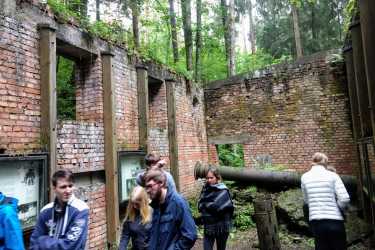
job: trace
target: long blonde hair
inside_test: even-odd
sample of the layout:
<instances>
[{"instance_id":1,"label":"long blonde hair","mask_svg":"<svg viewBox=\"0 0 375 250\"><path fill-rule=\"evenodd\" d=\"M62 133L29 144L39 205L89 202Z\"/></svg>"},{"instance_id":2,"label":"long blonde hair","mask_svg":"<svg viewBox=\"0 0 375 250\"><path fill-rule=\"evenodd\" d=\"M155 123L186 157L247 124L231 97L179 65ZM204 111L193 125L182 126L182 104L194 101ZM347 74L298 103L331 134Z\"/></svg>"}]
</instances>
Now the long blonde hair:
<instances>
[{"instance_id":1,"label":"long blonde hair","mask_svg":"<svg viewBox=\"0 0 375 250\"><path fill-rule=\"evenodd\" d=\"M134 222L134 219L135 220L138 210L141 217L141 222L143 225L148 223L151 222L152 216L152 210L150 206L149 205L149 199L147 194L144 188L140 186L135 186L130 196L124 221L128 220ZM139 202L139 210L135 208L133 204L136 202Z\"/></svg>"}]
</instances>

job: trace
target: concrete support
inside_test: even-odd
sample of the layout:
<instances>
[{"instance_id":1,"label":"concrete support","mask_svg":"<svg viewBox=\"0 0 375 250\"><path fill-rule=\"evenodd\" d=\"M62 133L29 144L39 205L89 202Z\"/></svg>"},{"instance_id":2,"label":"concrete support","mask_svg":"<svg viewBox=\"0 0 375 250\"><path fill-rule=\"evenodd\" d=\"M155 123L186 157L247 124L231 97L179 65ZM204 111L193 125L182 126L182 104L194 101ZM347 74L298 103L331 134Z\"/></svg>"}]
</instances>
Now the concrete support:
<instances>
[{"instance_id":1,"label":"concrete support","mask_svg":"<svg viewBox=\"0 0 375 250\"><path fill-rule=\"evenodd\" d=\"M148 126L149 108L149 104L148 81L148 76L147 67L141 65L136 66L137 78L138 105L138 112L139 118L138 122L139 128L139 145L140 149L147 152L148 138Z\"/></svg>"},{"instance_id":2,"label":"concrete support","mask_svg":"<svg viewBox=\"0 0 375 250\"><path fill-rule=\"evenodd\" d=\"M102 53L103 84L103 98L104 120L104 158L106 181L106 203L107 225L107 235L108 249L112 249L118 243L120 231L119 212L118 185L117 153L116 125L115 120L114 82L113 77L113 54L109 53Z\"/></svg>"},{"instance_id":3,"label":"concrete support","mask_svg":"<svg viewBox=\"0 0 375 250\"><path fill-rule=\"evenodd\" d=\"M176 83L174 79L165 79L166 89L167 104L168 124L168 129L169 149L170 169L171 173L174 178L176 184L177 190L180 190L179 179L179 174L178 151L177 129L176 122L176 108L175 85Z\"/></svg>"},{"instance_id":4,"label":"concrete support","mask_svg":"<svg viewBox=\"0 0 375 250\"><path fill-rule=\"evenodd\" d=\"M49 153L49 180L56 169L57 161L57 107L56 78L56 29L49 24L39 24L38 26L40 38L39 54L40 58L40 72L41 94L41 145L43 149ZM52 187L50 186L49 196L51 201L53 198Z\"/></svg>"}]
</instances>

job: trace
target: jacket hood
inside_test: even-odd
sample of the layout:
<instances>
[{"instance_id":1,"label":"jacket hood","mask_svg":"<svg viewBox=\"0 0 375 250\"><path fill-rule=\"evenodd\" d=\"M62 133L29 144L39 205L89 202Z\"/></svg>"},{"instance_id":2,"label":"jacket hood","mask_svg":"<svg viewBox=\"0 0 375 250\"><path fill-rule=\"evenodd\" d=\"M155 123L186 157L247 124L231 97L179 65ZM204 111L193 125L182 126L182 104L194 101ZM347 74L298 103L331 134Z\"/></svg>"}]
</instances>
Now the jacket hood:
<instances>
[{"instance_id":1,"label":"jacket hood","mask_svg":"<svg viewBox=\"0 0 375 250\"><path fill-rule=\"evenodd\" d=\"M7 197L9 198L11 198L9 202L6 204L10 205L14 210L15 208L15 211L17 211L18 203L18 199L11 197ZM4 194L0 192L0 202L2 202L6 197Z\"/></svg>"},{"instance_id":2,"label":"jacket hood","mask_svg":"<svg viewBox=\"0 0 375 250\"><path fill-rule=\"evenodd\" d=\"M225 184L220 182L221 183L219 183L212 185L208 185L208 186L222 190L224 189L228 189Z\"/></svg>"}]
</instances>

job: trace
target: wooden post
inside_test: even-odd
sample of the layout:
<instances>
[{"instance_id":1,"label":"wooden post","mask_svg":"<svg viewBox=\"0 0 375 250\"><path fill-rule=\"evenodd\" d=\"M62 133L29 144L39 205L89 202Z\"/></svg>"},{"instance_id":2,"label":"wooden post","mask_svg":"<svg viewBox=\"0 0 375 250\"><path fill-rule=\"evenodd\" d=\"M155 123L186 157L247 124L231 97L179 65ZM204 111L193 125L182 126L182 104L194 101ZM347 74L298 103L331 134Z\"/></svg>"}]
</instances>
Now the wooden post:
<instances>
[{"instance_id":1,"label":"wooden post","mask_svg":"<svg viewBox=\"0 0 375 250\"><path fill-rule=\"evenodd\" d=\"M107 235L108 249L112 249L116 246L119 239L120 226L119 217L118 181L117 156L117 152L116 148L117 144L115 117L114 87L113 74L113 54L107 52L101 54L102 58L103 82L103 98L104 120L104 157L106 181L106 203L107 225Z\"/></svg>"},{"instance_id":2,"label":"wooden post","mask_svg":"<svg viewBox=\"0 0 375 250\"><path fill-rule=\"evenodd\" d=\"M147 152L148 144L148 126L149 108L149 104L148 81L148 74L147 67L143 65L136 65L137 78L137 82L138 104L138 112L139 118L138 122L139 128L139 148Z\"/></svg>"},{"instance_id":3,"label":"wooden post","mask_svg":"<svg viewBox=\"0 0 375 250\"><path fill-rule=\"evenodd\" d=\"M358 17L357 17L350 27L352 40L353 54L353 61L355 73L356 84L359 112L361 133L359 138L364 139L370 136L373 136L369 98L369 92L366 75L366 71L364 59L361 26ZM370 195L372 194L371 176L367 148L367 146L363 140L359 142L360 161L361 162L363 178L362 180L363 184L367 189L367 195L364 195L364 214L367 221L374 223L373 219L374 217Z\"/></svg>"},{"instance_id":4,"label":"wooden post","mask_svg":"<svg viewBox=\"0 0 375 250\"><path fill-rule=\"evenodd\" d=\"M175 90L175 85L176 83L174 79L168 78L170 79L165 79L166 91L167 103L168 125L169 152L170 170L175 182L177 190L180 190L179 179L179 174L178 151L177 133L176 120L176 113Z\"/></svg>"},{"instance_id":5,"label":"wooden post","mask_svg":"<svg viewBox=\"0 0 375 250\"><path fill-rule=\"evenodd\" d=\"M49 152L49 180L51 180L53 174L56 170L57 160L57 105L56 82L56 29L49 24L38 24L40 39L39 53L40 57L40 66L41 106L41 134L40 140L41 146L45 151ZM49 190L49 198L51 202L53 200L52 183L50 183Z\"/></svg>"},{"instance_id":6,"label":"wooden post","mask_svg":"<svg viewBox=\"0 0 375 250\"><path fill-rule=\"evenodd\" d=\"M375 27L374 29L375 17L374 15L375 11L375 1L371 0L359 0L360 14L360 19L363 50L364 66L365 66L368 91L369 101L371 112L371 116L373 133L371 134L375 135L375 69L374 71L375 63Z\"/></svg>"},{"instance_id":7,"label":"wooden post","mask_svg":"<svg viewBox=\"0 0 375 250\"><path fill-rule=\"evenodd\" d=\"M356 144L357 154L359 158L361 159L362 150L357 143L359 138L361 137L361 127L359 115L359 111L358 98L356 86L355 77L353 58L353 51L351 46L343 51L345 61L347 78L350 103L351 114L352 122L353 134L354 140ZM363 194L362 190L363 184L363 180L362 161L360 160L358 167L355 171L357 178L358 182L357 189L357 194L362 204L362 208L365 207Z\"/></svg>"},{"instance_id":8,"label":"wooden post","mask_svg":"<svg viewBox=\"0 0 375 250\"><path fill-rule=\"evenodd\" d=\"M374 0L359 0L360 16L362 39L364 55L364 59L366 72L366 76L368 91L369 102L371 118L372 130L372 136L373 144L375 144L375 69L374 71L375 63L375 27L374 29L375 17L374 15L375 11L375 4ZM369 213L372 214L371 219L373 228L375 226L375 202L373 202L375 195L374 182L372 177L375 173L371 173L369 168L367 179L370 185L368 185L369 191L370 209ZM373 249L375 247L375 236L373 236L371 241ZM372 148L375 150L375 147Z\"/></svg>"},{"instance_id":9,"label":"wooden post","mask_svg":"<svg viewBox=\"0 0 375 250\"><path fill-rule=\"evenodd\" d=\"M259 241L259 245L261 250L281 250L278 234L278 226L276 216L275 209L273 205L271 195L263 195L265 196L260 196L256 198L254 204L255 216L255 220L257 228L257 232Z\"/></svg>"}]
</instances>

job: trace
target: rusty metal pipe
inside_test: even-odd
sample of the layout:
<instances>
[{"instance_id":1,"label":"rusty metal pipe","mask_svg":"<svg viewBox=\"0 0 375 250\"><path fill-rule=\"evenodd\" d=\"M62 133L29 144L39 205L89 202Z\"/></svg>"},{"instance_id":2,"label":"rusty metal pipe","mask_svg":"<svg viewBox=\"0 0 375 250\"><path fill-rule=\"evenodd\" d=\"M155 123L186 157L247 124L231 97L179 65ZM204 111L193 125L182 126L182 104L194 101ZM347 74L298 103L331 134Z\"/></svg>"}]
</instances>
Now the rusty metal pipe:
<instances>
[{"instance_id":1,"label":"rusty metal pipe","mask_svg":"<svg viewBox=\"0 0 375 250\"><path fill-rule=\"evenodd\" d=\"M295 187L300 187L300 180L302 174L297 172L279 171L273 171L263 170L252 168L236 168L224 166L214 166L218 168L221 175L223 179L235 181L245 182L250 184L280 187L284 186ZM347 175L340 175L347 189L356 190L356 186L357 182L356 177ZM196 179L201 178L205 178L209 166L204 166L198 162L195 166L194 173Z\"/></svg>"}]
</instances>

